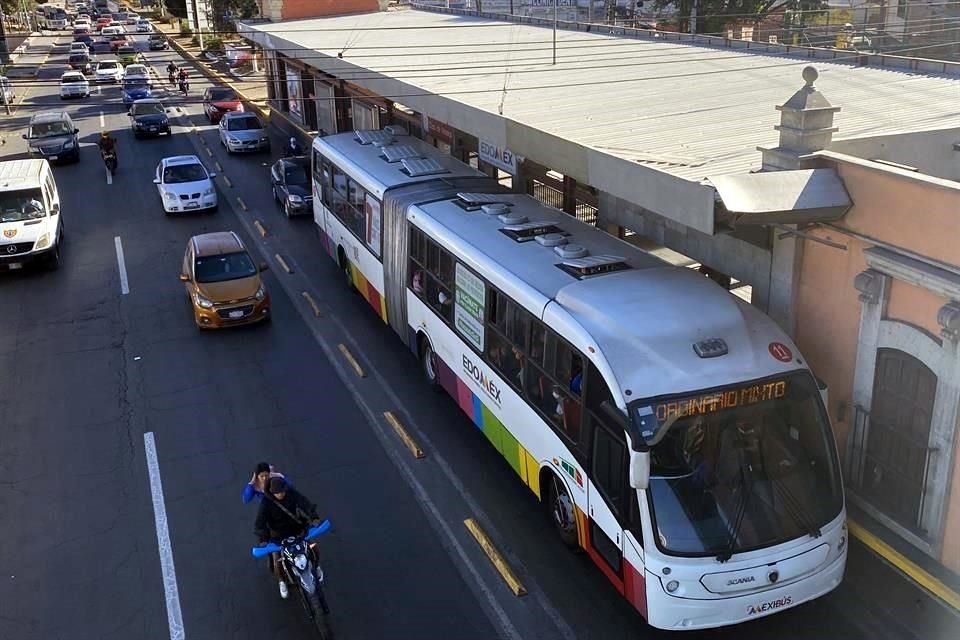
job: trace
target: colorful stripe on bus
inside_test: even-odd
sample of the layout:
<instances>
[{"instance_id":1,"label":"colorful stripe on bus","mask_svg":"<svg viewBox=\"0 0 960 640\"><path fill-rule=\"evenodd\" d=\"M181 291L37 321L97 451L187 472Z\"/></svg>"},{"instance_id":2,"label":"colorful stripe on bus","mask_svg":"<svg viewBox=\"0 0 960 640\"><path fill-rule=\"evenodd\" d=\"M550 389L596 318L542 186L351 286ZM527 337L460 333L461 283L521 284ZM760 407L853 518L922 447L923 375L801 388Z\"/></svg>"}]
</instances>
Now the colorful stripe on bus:
<instances>
[{"instance_id":1,"label":"colorful stripe on bus","mask_svg":"<svg viewBox=\"0 0 960 640\"><path fill-rule=\"evenodd\" d=\"M385 298L365 277L352 261L349 265L351 277L354 286L357 290L367 301L384 323L388 322ZM335 246L331 239L322 228L318 227L319 234L323 245L332 259L336 262L338 258Z\"/></svg>"},{"instance_id":2,"label":"colorful stripe on bus","mask_svg":"<svg viewBox=\"0 0 960 640\"><path fill-rule=\"evenodd\" d=\"M442 358L436 357L437 373L441 387L457 402L461 409L483 433L537 497L542 500L540 482L540 464L516 439L505 426L466 385ZM646 618L647 614L645 581L643 572L621 557L619 576L594 548L590 541L589 516L575 503L573 504L579 544L609 580L618 592L623 596ZM410 344L415 353L417 348L417 334L415 328L409 327ZM565 470L573 466L560 459L553 461L557 467ZM567 471L572 482L582 484L582 479Z\"/></svg>"}]
</instances>

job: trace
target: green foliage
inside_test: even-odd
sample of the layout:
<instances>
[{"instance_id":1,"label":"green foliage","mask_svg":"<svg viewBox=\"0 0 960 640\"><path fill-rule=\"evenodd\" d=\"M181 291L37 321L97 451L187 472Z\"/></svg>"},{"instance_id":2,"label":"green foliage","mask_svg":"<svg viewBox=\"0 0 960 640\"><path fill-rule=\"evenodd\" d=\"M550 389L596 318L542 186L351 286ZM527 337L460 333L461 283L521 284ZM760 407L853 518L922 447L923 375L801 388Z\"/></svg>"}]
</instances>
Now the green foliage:
<instances>
[{"instance_id":1,"label":"green foliage","mask_svg":"<svg viewBox=\"0 0 960 640\"><path fill-rule=\"evenodd\" d=\"M785 3L781 0L699 0L698 11L697 32L716 35L724 33L726 25L735 22L746 22L763 19L770 11L784 7L788 10L799 11L804 24L812 23L817 11L828 8L825 0L795 0ZM672 5L677 8L677 20L686 27L688 23L694 0L655 0L654 7L660 9Z\"/></svg>"},{"instance_id":2,"label":"green foliage","mask_svg":"<svg viewBox=\"0 0 960 640\"><path fill-rule=\"evenodd\" d=\"M223 51L224 47L223 40L217 37L204 38L204 45L207 50L216 51Z\"/></svg>"},{"instance_id":3,"label":"green foliage","mask_svg":"<svg viewBox=\"0 0 960 640\"><path fill-rule=\"evenodd\" d=\"M193 31L188 24L182 23L180 27L180 35L183 37L188 37L193 35Z\"/></svg>"}]
</instances>

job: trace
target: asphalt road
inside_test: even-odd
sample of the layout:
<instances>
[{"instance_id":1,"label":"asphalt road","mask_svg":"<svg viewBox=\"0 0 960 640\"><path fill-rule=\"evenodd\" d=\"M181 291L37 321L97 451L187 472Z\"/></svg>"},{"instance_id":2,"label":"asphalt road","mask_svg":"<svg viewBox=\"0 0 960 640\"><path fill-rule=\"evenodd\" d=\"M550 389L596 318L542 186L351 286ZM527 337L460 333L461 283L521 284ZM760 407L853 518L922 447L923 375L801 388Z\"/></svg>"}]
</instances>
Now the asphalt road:
<instances>
[{"instance_id":1,"label":"asphalt road","mask_svg":"<svg viewBox=\"0 0 960 640\"><path fill-rule=\"evenodd\" d=\"M144 433L155 435L184 628L189 638L307 638L311 633L295 602L281 602L262 564L249 559L254 508L240 504L239 493L257 460L268 459L285 471L334 523L334 532L322 540L334 626L340 638L659 638L582 555L571 554L556 539L536 501L497 453L448 398L426 389L408 352L359 297L347 292L335 267L322 252L310 218L286 220L272 202L267 177L268 156L227 157L193 99L170 98L176 135L158 140L133 141L117 88L111 87L85 101L66 105L83 133L82 163L55 169L69 238L61 271L0 274L0 371L7 372L0 397L0 522L14 539L0 546L0 638L168 638L167 608L144 450ZM231 228L275 266L267 275L275 312L270 325L213 333L195 330L177 273L186 241L193 234ZM843 587L828 597L766 619L719 631L685 634L683 638L877 638L891 635L881 619L864 620L868 608ZM220 182L221 211L197 216L165 217L151 179L160 157L195 152L211 166L218 161L234 186ZM54 83L66 55L57 47L22 108L3 122L7 156L24 148L11 134L38 108L61 108ZM506 589L462 526L464 517L477 517L516 569L531 595L517 599ZM120 139L118 174L109 185L93 144L102 123ZM394 410L428 453L415 462L389 432L380 414ZM131 293L121 294L114 238L122 241ZM337 344L349 346L368 374L358 379L338 355ZM298 292L306 290L321 304L324 316L315 319ZM160 72L173 53L149 52L145 56ZM286 275L271 256L280 252L295 272ZM254 218L270 230L266 239L252 232ZM206 85L194 79L194 97Z\"/></svg>"}]
</instances>

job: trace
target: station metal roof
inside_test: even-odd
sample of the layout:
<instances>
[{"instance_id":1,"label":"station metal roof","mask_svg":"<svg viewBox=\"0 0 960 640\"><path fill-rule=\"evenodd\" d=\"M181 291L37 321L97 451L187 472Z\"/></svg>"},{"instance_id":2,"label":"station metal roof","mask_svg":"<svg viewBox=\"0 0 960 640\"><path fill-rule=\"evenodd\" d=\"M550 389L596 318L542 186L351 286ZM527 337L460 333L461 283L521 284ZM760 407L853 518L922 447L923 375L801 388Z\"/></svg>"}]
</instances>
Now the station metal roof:
<instances>
[{"instance_id":1,"label":"station metal roof","mask_svg":"<svg viewBox=\"0 0 960 640\"><path fill-rule=\"evenodd\" d=\"M820 72L816 86L833 105L842 107L834 122L837 140L960 126L960 65L742 42L667 33L627 37L563 29L557 31L557 65L551 64L551 30L543 26L446 12L403 10L272 23L243 24L247 38L459 128L506 145L522 156L533 135L550 156L536 160L636 203L631 187L615 185L632 182L630 166L641 165L685 182L703 185L706 176L741 174L760 168L759 146L777 146L779 113L775 110L802 86L801 69L812 64ZM702 210L688 221L704 223L713 198L701 193L677 207ZM672 194L669 182L659 178L661 197L676 198L682 185ZM663 199L646 206L655 211L664 207Z\"/></svg>"}]
</instances>

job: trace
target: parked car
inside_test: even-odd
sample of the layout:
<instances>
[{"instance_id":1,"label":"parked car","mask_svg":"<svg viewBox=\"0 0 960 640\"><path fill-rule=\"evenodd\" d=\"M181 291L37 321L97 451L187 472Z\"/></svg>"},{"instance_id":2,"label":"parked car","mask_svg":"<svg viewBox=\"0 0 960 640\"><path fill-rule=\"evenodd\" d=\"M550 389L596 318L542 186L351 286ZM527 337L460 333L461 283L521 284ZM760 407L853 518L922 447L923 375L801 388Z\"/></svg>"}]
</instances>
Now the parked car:
<instances>
[{"instance_id":1,"label":"parked car","mask_svg":"<svg viewBox=\"0 0 960 640\"><path fill-rule=\"evenodd\" d=\"M288 218L295 215L308 214L312 215L311 168L309 156L298 156L279 159L272 167L270 172L273 196Z\"/></svg>"},{"instance_id":2,"label":"parked car","mask_svg":"<svg viewBox=\"0 0 960 640\"><path fill-rule=\"evenodd\" d=\"M157 187L165 213L186 212L208 209L216 209L218 205L217 194L213 179L217 174L209 172L196 155L185 155L165 158L157 165L154 181Z\"/></svg>"},{"instance_id":3,"label":"parked car","mask_svg":"<svg viewBox=\"0 0 960 640\"><path fill-rule=\"evenodd\" d=\"M217 123L225 113L236 111L243 111L243 105L238 95L231 89L224 87L211 87L204 92L203 99L203 108L209 122L213 123Z\"/></svg>"},{"instance_id":4,"label":"parked car","mask_svg":"<svg viewBox=\"0 0 960 640\"><path fill-rule=\"evenodd\" d=\"M139 33L148 33L152 30L150 21L146 19L139 19L136 23L136 31Z\"/></svg>"},{"instance_id":5,"label":"parked car","mask_svg":"<svg viewBox=\"0 0 960 640\"><path fill-rule=\"evenodd\" d=\"M209 233L195 236L189 240L184 256L179 279L183 283L192 308L195 322L199 328L219 328L268 320L270 316L270 299L260 273L268 268L265 263L257 265L236 233L229 231Z\"/></svg>"},{"instance_id":6,"label":"parked car","mask_svg":"<svg viewBox=\"0 0 960 640\"><path fill-rule=\"evenodd\" d=\"M29 122L27 132L22 136L27 142L30 155L45 158L51 162L71 160L79 161L79 132L68 113L64 111L58 112L43 112L33 115Z\"/></svg>"},{"instance_id":7,"label":"parked car","mask_svg":"<svg viewBox=\"0 0 960 640\"><path fill-rule=\"evenodd\" d=\"M148 39L148 47L151 51L168 49L169 47L166 37L160 33L151 33Z\"/></svg>"},{"instance_id":8,"label":"parked car","mask_svg":"<svg viewBox=\"0 0 960 640\"><path fill-rule=\"evenodd\" d=\"M162 134L172 135L169 121L164 104L160 100L153 98L136 100L131 106L128 114L131 119L131 128L135 138L158 136Z\"/></svg>"},{"instance_id":9,"label":"parked car","mask_svg":"<svg viewBox=\"0 0 960 640\"><path fill-rule=\"evenodd\" d=\"M95 73L95 79L97 83L108 82L116 83L121 81L123 76L123 67L117 59L98 60Z\"/></svg>"},{"instance_id":10,"label":"parked car","mask_svg":"<svg viewBox=\"0 0 960 640\"><path fill-rule=\"evenodd\" d=\"M118 47L116 51L117 56L121 63L125 65L136 63L139 58L139 52L131 45L128 44Z\"/></svg>"},{"instance_id":11,"label":"parked car","mask_svg":"<svg viewBox=\"0 0 960 640\"><path fill-rule=\"evenodd\" d=\"M122 82L122 100L125 105L129 105L135 102L135 101L152 97L152 92L150 84L146 79L138 77L132 78L124 78Z\"/></svg>"},{"instance_id":12,"label":"parked car","mask_svg":"<svg viewBox=\"0 0 960 640\"><path fill-rule=\"evenodd\" d=\"M68 58L68 63L71 69L79 72L83 74L88 74L92 72L94 62L90 55L85 50L81 52L71 53Z\"/></svg>"},{"instance_id":13,"label":"parked car","mask_svg":"<svg viewBox=\"0 0 960 640\"><path fill-rule=\"evenodd\" d=\"M255 114L243 112L231 112L223 114L218 125L220 142L226 148L229 153L245 152L270 151L270 140L266 129Z\"/></svg>"},{"instance_id":14,"label":"parked car","mask_svg":"<svg viewBox=\"0 0 960 640\"><path fill-rule=\"evenodd\" d=\"M82 98L89 97L90 93L89 83L81 71L68 71L61 75L59 93L61 99L76 97Z\"/></svg>"}]
</instances>

